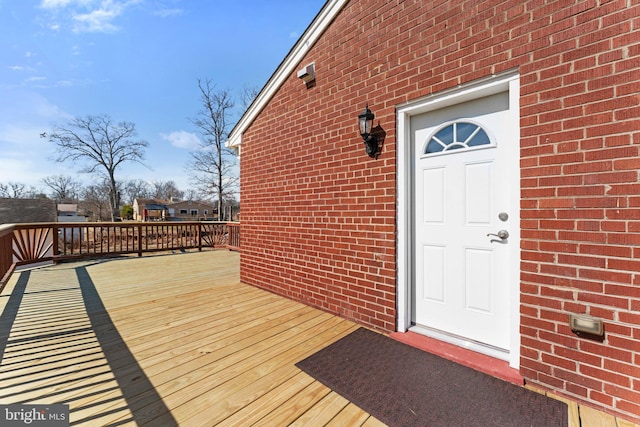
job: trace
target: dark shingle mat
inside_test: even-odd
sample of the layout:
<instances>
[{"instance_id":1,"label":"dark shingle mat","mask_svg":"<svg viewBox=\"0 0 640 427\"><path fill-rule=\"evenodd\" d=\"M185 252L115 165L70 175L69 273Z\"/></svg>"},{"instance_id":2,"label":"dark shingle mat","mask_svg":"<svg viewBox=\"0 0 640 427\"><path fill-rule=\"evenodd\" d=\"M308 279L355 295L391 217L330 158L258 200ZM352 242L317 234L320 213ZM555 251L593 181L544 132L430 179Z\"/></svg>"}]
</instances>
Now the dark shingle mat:
<instances>
[{"instance_id":1,"label":"dark shingle mat","mask_svg":"<svg viewBox=\"0 0 640 427\"><path fill-rule=\"evenodd\" d=\"M566 404L415 348L363 328L361 328L295 365L302 370L389 426L478 426L551 427L568 425L568 413Z\"/></svg>"}]
</instances>

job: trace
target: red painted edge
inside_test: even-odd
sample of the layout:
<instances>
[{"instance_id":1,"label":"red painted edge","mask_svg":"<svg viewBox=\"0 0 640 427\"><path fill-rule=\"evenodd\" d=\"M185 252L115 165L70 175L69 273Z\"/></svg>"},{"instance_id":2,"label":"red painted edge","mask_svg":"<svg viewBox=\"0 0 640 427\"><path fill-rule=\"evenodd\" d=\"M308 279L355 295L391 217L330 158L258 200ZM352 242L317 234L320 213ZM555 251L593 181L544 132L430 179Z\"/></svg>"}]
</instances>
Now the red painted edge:
<instances>
[{"instance_id":1,"label":"red painted edge","mask_svg":"<svg viewBox=\"0 0 640 427\"><path fill-rule=\"evenodd\" d=\"M411 346L436 355L487 374L520 386L524 385L524 379L520 374L518 370L510 367L508 362L485 355L451 344L409 331L405 333L397 332L389 334L391 338Z\"/></svg>"}]
</instances>

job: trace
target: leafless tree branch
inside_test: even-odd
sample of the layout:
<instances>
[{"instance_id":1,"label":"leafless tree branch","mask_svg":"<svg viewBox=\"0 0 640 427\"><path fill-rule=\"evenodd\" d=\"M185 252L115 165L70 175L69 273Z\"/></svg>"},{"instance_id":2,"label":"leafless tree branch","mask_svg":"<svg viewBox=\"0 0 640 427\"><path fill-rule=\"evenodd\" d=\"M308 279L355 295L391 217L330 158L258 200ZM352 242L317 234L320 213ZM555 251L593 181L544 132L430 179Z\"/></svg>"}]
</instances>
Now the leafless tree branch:
<instances>
[{"instance_id":1,"label":"leafless tree branch","mask_svg":"<svg viewBox=\"0 0 640 427\"><path fill-rule=\"evenodd\" d=\"M58 155L57 161L62 162L70 161L83 164L81 172L92 174L97 174L107 181L109 194L109 199L112 212L112 220L117 215L120 202L120 196L116 180L116 172L122 164L129 161L143 164L145 150L149 143L145 140L135 139L137 135L134 123L124 121L116 123L107 115L89 115L84 117L77 117L62 125L56 125L49 135L49 141L56 144Z\"/></svg>"},{"instance_id":2,"label":"leafless tree branch","mask_svg":"<svg viewBox=\"0 0 640 427\"><path fill-rule=\"evenodd\" d=\"M233 171L236 164L235 152L227 148L224 144L228 136L230 126L229 122L234 104L230 92L226 90L216 89L214 84L208 80L198 80L198 86L200 93L201 108L196 117L192 119L192 123L197 127L203 140L200 149L191 153L191 158L187 165L187 170L190 176L190 181L205 197L210 196L217 198L217 207L219 216L222 220L223 204L227 195L233 193L237 185L238 180Z\"/></svg>"}]
</instances>

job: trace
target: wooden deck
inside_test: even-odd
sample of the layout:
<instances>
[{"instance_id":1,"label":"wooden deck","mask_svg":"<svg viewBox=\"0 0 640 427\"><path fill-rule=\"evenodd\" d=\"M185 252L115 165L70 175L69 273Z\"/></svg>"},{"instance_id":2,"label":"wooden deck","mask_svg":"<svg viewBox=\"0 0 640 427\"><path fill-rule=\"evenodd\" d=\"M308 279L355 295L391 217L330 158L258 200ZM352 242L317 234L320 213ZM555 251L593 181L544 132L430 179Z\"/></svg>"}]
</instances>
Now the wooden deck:
<instances>
[{"instance_id":1,"label":"wooden deck","mask_svg":"<svg viewBox=\"0 0 640 427\"><path fill-rule=\"evenodd\" d=\"M15 273L0 297L0 403L66 403L70 405L71 425L232 426L265 425L269 426L294 425L374 426L383 424L296 368L294 364L357 328L356 324L240 283L238 253L221 250L190 253L76 262L37 268ZM587 408L585 413L573 402L570 407L572 426L589 426L631 426ZM588 415L599 424L586 423Z\"/></svg>"}]
</instances>

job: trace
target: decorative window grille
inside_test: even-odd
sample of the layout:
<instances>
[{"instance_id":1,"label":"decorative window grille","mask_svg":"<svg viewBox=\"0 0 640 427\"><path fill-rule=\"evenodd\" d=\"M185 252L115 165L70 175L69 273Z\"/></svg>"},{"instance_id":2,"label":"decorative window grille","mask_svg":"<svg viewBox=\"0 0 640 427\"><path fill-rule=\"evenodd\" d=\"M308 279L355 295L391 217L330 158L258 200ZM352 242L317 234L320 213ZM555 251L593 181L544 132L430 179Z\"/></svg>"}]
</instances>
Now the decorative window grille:
<instances>
[{"instance_id":1,"label":"decorative window grille","mask_svg":"<svg viewBox=\"0 0 640 427\"><path fill-rule=\"evenodd\" d=\"M485 130L479 125L475 123L467 121L461 121L446 124L436 130L428 140L423 153L428 154L442 153L447 151L474 148L492 144L491 139Z\"/></svg>"}]
</instances>

